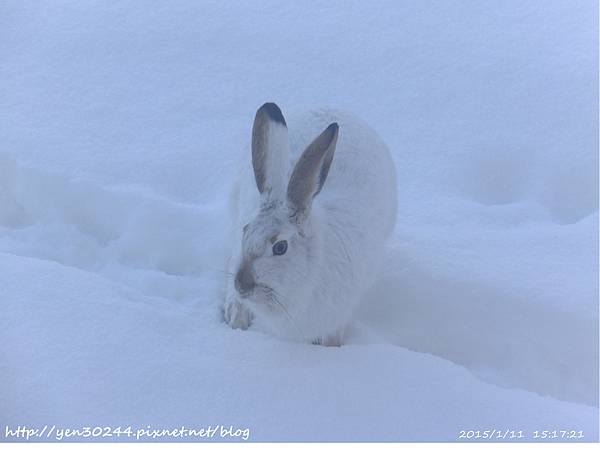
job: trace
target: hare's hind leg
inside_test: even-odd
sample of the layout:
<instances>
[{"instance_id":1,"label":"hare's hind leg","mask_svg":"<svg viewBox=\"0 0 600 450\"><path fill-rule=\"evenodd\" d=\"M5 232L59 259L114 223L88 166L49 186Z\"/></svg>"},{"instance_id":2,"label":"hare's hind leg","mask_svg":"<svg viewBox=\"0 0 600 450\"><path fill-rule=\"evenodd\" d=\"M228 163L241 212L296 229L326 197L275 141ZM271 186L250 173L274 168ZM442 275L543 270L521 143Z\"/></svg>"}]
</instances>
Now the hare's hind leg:
<instances>
[{"instance_id":1,"label":"hare's hind leg","mask_svg":"<svg viewBox=\"0 0 600 450\"><path fill-rule=\"evenodd\" d=\"M343 329L328 335L314 339L312 342L315 345L319 345L331 347L341 347L342 343L344 331Z\"/></svg>"}]
</instances>

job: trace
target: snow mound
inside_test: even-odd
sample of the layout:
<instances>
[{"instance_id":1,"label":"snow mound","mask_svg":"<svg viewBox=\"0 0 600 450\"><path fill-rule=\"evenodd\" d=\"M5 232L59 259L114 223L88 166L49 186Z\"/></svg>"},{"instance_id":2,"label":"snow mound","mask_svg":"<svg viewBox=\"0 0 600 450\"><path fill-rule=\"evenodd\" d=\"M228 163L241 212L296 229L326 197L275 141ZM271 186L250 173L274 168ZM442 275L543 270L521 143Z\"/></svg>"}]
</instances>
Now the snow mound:
<instances>
[{"instance_id":1,"label":"snow mound","mask_svg":"<svg viewBox=\"0 0 600 450\"><path fill-rule=\"evenodd\" d=\"M12 158L0 152L0 197L7 207L2 209L0 223L5 232L0 235L3 251L55 261L62 264L100 273L132 285L149 295L161 296L173 300L184 300L196 297L203 286L197 276L206 272L220 275L223 271L226 252L223 241L226 237L218 231L226 220L224 203L206 206L177 203L138 189L106 189L87 181L17 166Z\"/></svg>"},{"instance_id":2,"label":"snow mound","mask_svg":"<svg viewBox=\"0 0 600 450\"><path fill-rule=\"evenodd\" d=\"M460 430L490 428L523 430L529 439L536 429L584 429L587 439L596 439L597 409L546 399L521 390L507 390L480 382L463 368L434 357L385 344L349 345L338 349L283 342L252 332L231 331L217 319L209 285L203 290L204 298L197 307L179 307L149 298L96 275L50 262L1 254L0 268L9 281L0 288L5 305L0 321L0 339L7 350L3 364L0 420L7 425L56 423L60 426L78 427L87 425L167 428L219 424L250 428L251 440L369 440L376 436L384 440L457 440ZM26 280L33 272L39 276Z\"/></svg>"}]
</instances>

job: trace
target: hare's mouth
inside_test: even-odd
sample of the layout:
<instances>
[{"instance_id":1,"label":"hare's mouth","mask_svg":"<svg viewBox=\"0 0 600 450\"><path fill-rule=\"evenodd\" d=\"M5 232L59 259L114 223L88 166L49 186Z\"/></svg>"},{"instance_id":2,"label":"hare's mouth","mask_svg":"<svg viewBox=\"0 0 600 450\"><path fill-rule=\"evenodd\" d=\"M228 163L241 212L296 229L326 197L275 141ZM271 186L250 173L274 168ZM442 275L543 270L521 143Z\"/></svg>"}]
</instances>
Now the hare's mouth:
<instances>
[{"instance_id":1,"label":"hare's mouth","mask_svg":"<svg viewBox=\"0 0 600 450\"><path fill-rule=\"evenodd\" d=\"M246 301L252 304L258 304L269 303L276 294L272 288L265 284L257 283L252 286L252 288L241 292L238 291L238 294L241 299Z\"/></svg>"}]
</instances>

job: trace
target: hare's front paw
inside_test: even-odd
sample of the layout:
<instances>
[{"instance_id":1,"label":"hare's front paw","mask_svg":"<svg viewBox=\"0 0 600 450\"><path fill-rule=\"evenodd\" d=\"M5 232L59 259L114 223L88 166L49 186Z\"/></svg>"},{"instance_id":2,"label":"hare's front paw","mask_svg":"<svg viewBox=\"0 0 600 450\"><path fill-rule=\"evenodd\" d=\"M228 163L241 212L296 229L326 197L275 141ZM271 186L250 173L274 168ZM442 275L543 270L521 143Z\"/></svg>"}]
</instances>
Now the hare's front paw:
<instances>
[{"instance_id":1,"label":"hare's front paw","mask_svg":"<svg viewBox=\"0 0 600 450\"><path fill-rule=\"evenodd\" d=\"M252 314L250 310L235 298L231 300L226 300L223 311L225 321L231 328L244 330L248 328L252 321Z\"/></svg>"}]
</instances>

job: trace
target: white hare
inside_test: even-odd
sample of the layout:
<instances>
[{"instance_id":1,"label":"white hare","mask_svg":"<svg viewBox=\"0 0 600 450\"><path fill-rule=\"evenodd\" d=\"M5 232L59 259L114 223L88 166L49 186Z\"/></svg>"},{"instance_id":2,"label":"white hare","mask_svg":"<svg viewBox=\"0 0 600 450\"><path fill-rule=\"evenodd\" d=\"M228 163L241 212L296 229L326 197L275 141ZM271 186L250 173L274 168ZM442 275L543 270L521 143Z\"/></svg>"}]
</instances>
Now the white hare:
<instances>
[{"instance_id":1,"label":"white hare","mask_svg":"<svg viewBox=\"0 0 600 450\"><path fill-rule=\"evenodd\" d=\"M231 201L234 217L234 249L228 265L229 280L224 306L225 321L232 327L246 329L254 319L276 335L290 339L329 345L341 345L344 330L362 296L372 283L381 261L383 247L395 224L397 202L395 169L388 148L368 125L349 114L330 110L318 110L290 118L288 127L280 109L273 103L266 103L257 111L253 126L251 147L253 172L248 166L235 185Z\"/></svg>"}]
</instances>

